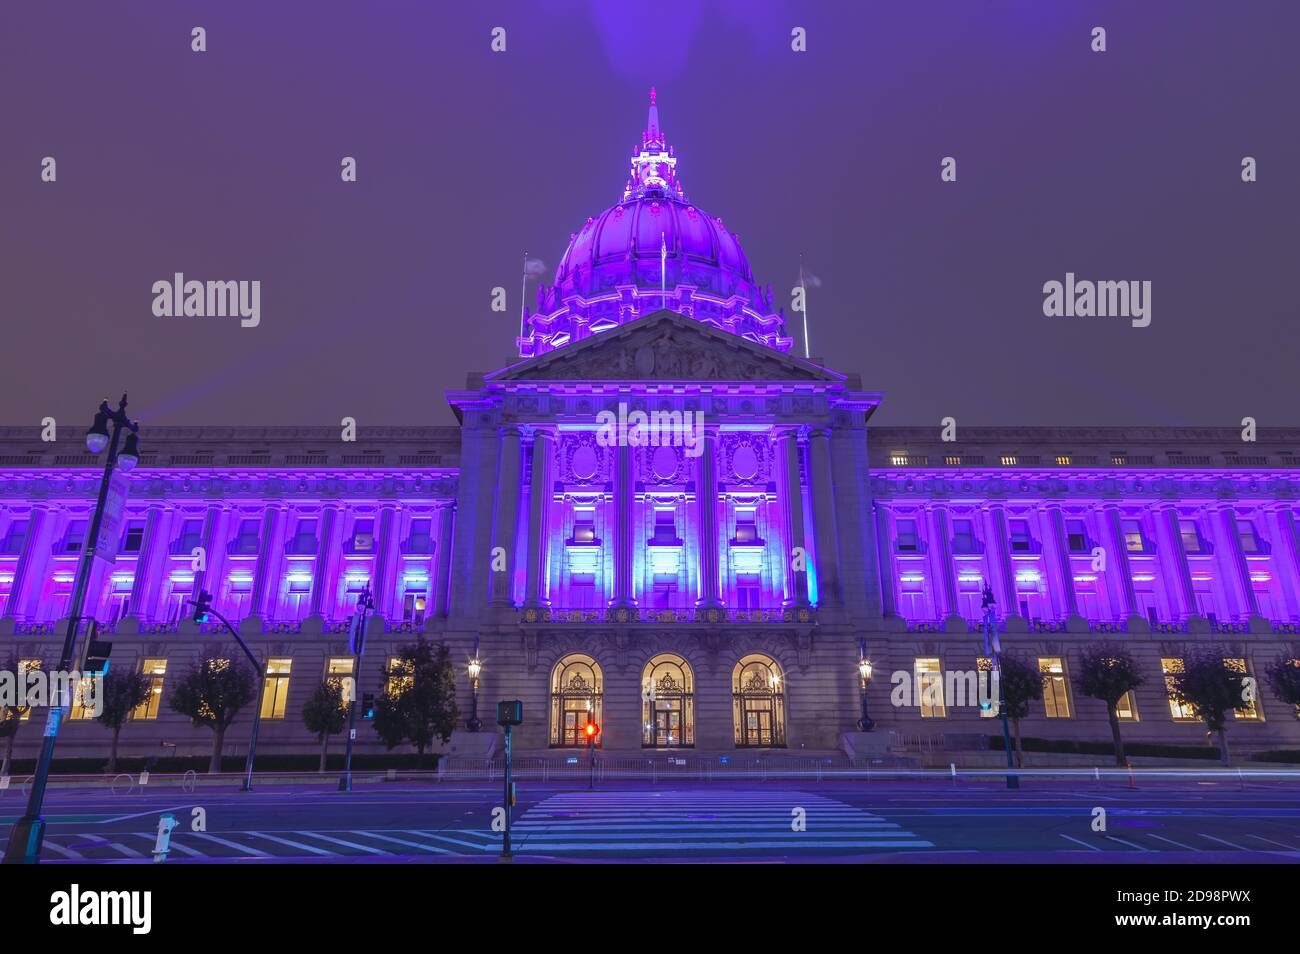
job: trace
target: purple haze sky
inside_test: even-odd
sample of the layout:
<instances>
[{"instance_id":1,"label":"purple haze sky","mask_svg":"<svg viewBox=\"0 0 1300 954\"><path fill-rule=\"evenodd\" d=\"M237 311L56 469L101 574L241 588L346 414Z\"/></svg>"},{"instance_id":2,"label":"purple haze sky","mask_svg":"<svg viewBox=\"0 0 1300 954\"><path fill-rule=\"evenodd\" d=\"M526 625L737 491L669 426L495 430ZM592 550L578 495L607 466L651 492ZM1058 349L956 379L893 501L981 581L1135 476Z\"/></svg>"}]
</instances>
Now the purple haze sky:
<instances>
[{"instance_id":1,"label":"purple haze sky","mask_svg":"<svg viewBox=\"0 0 1300 954\"><path fill-rule=\"evenodd\" d=\"M827 2L538 0L528 3L7 0L0 9L0 280L7 361L0 384L0 424L35 424L47 414L80 427L99 397L126 389L145 423L190 424L414 424L451 422L442 392L511 356L523 251L546 261L548 282L572 230L619 198L652 83L688 196L739 234L756 275L788 306L801 252L822 283L810 297L813 353L887 394L878 423L1069 424L1298 424L1295 274L1300 203L1299 2L1251 0ZM245 330L233 319L163 319L152 316L152 284L181 270L190 278L262 281L261 327ZM1082 278L1153 281L1153 323L1042 317L1042 284L1070 271ZM357 157L359 182L340 182L340 157ZM1242 156L1258 158L1260 182L1240 182ZM190 52L190 27L207 28L209 52ZM957 157L958 182L940 182L940 157ZM1090 52L1092 26L1108 28L1108 53ZM39 181L41 157L57 158L58 183ZM790 29L808 29L808 53L790 51ZM492 287L508 289L509 311L490 311ZM492 27L507 29L507 53L489 51Z\"/></svg>"}]
</instances>

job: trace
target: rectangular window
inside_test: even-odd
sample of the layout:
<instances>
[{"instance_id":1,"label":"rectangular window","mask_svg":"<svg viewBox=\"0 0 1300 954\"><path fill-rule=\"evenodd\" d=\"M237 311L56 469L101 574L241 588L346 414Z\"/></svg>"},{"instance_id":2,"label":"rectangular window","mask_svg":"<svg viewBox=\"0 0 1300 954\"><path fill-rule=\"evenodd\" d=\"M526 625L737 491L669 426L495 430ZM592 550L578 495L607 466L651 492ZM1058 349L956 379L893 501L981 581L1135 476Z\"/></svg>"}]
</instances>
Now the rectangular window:
<instances>
[{"instance_id":1,"label":"rectangular window","mask_svg":"<svg viewBox=\"0 0 1300 954\"><path fill-rule=\"evenodd\" d=\"M1043 698L1047 718L1069 718L1070 714L1067 687L1061 657L1039 657L1038 663L1043 685Z\"/></svg>"},{"instance_id":2,"label":"rectangular window","mask_svg":"<svg viewBox=\"0 0 1300 954\"><path fill-rule=\"evenodd\" d=\"M256 519L245 519L240 521L239 530L234 542L233 552L240 554L255 554L259 551L260 529L260 522Z\"/></svg>"},{"instance_id":3,"label":"rectangular window","mask_svg":"<svg viewBox=\"0 0 1300 954\"><path fill-rule=\"evenodd\" d=\"M912 519L898 519L896 523L896 549L900 552L917 552L919 548L916 520Z\"/></svg>"},{"instance_id":4,"label":"rectangular window","mask_svg":"<svg viewBox=\"0 0 1300 954\"><path fill-rule=\"evenodd\" d=\"M69 720L80 721L89 720L95 718L95 713L88 703L93 692L93 676L83 676L75 685L73 691L73 699L69 714Z\"/></svg>"},{"instance_id":5,"label":"rectangular window","mask_svg":"<svg viewBox=\"0 0 1300 954\"><path fill-rule=\"evenodd\" d=\"M121 544L121 553L139 553L142 547L144 531L144 521L131 521L127 523Z\"/></svg>"},{"instance_id":6,"label":"rectangular window","mask_svg":"<svg viewBox=\"0 0 1300 954\"><path fill-rule=\"evenodd\" d=\"M167 668L167 660L163 658L144 658L141 671L150 679L150 690L148 698L133 710L132 718L146 720L155 720L158 716L164 680Z\"/></svg>"},{"instance_id":7,"label":"rectangular window","mask_svg":"<svg viewBox=\"0 0 1300 954\"><path fill-rule=\"evenodd\" d=\"M1257 702L1253 700L1242 707L1234 710L1234 715L1237 720L1259 720L1261 716ZM1244 676L1248 676L1248 668L1245 659L1237 658L1224 658L1225 667Z\"/></svg>"},{"instance_id":8,"label":"rectangular window","mask_svg":"<svg viewBox=\"0 0 1300 954\"><path fill-rule=\"evenodd\" d=\"M1028 521L1023 519L1014 519L1009 521L1010 543L1011 552L1033 552L1033 540L1031 535Z\"/></svg>"},{"instance_id":9,"label":"rectangular window","mask_svg":"<svg viewBox=\"0 0 1300 954\"><path fill-rule=\"evenodd\" d=\"M292 662L291 658L273 658L268 659L261 708L261 718L266 719L284 719L288 698L289 678Z\"/></svg>"},{"instance_id":10,"label":"rectangular window","mask_svg":"<svg viewBox=\"0 0 1300 954\"><path fill-rule=\"evenodd\" d=\"M87 531L87 520L73 520L69 524L63 540L62 553L76 553L81 551Z\"/></svg>"},{"instance_id":11,"label":"rectangular window","mask_svg":"<svg viewBox=\"0 0 1300 954\"><path fill-rule=\"evenodd\" d=\"M953 538L954 553L968 554L977 552L977 544L972 520L968 519L954 519L953 524Z\"/></svg>"},{"instance_id":12,"label":"rectangular window","mask_svg":"<svg viewBox=\"0 0 1300 954\"><path fill-rule=\"evenodd\" d=\"M317 546L316 533L317 521L313 519L299 519L291 543L290 552L297 554L307 554L316 552Z\"/></svg>"},{"instance_id":13,"label":"rectangular window","mask_svg":"<svg viewBox=\"0 0 1300 954\"><path fill-rule=\"evenodd\" d=\"M674 545L678 543L675 520L676 515L674 510L655 510L655 519L654 530L650 543L656 545Z\"/></svg>"},{"instance_id":14,"label":"rectangular window","mask_svg":"<svg viewBox=\"0 0 1300 954\"><path fill-rule=\"evenodd\" d=\"M1255 529L1253 521L1243 520L1238 522L1238 531L1243 553L1261 553L1260 541Z\"/></svg>"},{"instance_id":15,"label":"rectangular window","mask_svg":"<svg viewBox=\"0 0 1300 954\"><path fill-rule=\"evenodd\" d=\"M181 532L174 544L174 553L187 553L201 545L202 521L198 519L190 519L183 522Z\"/></svg>"},{"instance_id":16,"label":"rectangular window","mask_svg":"<svg viewBox=\"0 0 1300 954\"><path fill-rule=\"evenodd\" d=\"M1126 550L1130 552L1143 552L1145 548L1143 535L1140 522L1135 519L1122 520L1122 527Z\"/></svg>"},{"instance_id":17,"label":"rectangular window","mask_svg":"<svg viewBox=\"0 0 1300 954\"><path fill-rule=\"evenodd\" d=\"M403 622L416 627L422 626L425 618L426 597L423 589L409 590L404 594L403 607Z\"/></svg>"},{"instance_id":18,"label":"rectangular window","mask_svg":"<svg viewBox=\"0 0 1300 954\"><path fill-rule=\"evenodd\" d=\"M1179 519L1179 526L1180 535L1185 553L1202 553L1202 544L1196 521L1192 519Z\"/></svg>"},{"instance_id":19,"label":"rectangular window","mask_svg":"<svg viewBox=\"0 0 1300 954\"><path fill-rule=\"evenodd\" d=\"M20 679L25 678L28 673L42 668L42 660L35 658L27 658L25 659L20 659L17 672ZM31 718L32 707L28 706L22 714L21 721L27 721Z\"/></svg>"},{"instance_id":20,"label":"rectangular window","mask_svg":"<svg viewBox=\"0 0 1300 954\"><path fill-rule=\"evenodd\" d=\"M737 609L747 611L753 611L759 609L761 587L759 574L754 573L738 573L736 577Z\"/></svg>"},{"instance_id":21,"label":"rectangular window","mask_svg":"<svg viewBox=\"0 0 1300 954\"><path fill-rule=\"evenodd\" d=\"M406 551L410 553L432 553L431 527L431 519L421 518L412 520L410 531L407 542Z\"/></svg>"},{"instance_id":22,"label":"rectangular window","mask_svg":"<svg viewBox=\"0 0 1300 954\"><path fill-rule=\"evenodd\" d=\"M939 658L916 658L915 663L915 688L919 695L920 713L923 718L941 718L946 716L946 708L944 698L943 675Z\"/></svg>"},{"instance_id":23,"label":"rectangular window","mask_svg":"<svg viewBox=\"0 0 1300 954\"><path fill-rule=\"evenodd\" d=\"M1071 553L1089 553L1088 540L1085 522L1079 518L1066 521L1068 547Z\"/></svg>"},{"instance_id":24,"label":"rectangular window","mask_svg":"<svg viewBox=\"0 0 1300 954\"><path fill-rule=\"evenodd\" d=\"M575 509L574 516L573 543L578 544L595 544L597 540L594 523L595 517L594 509L590 508Z\"/></svg>"},{"instance_id":25,"label":"rectangular window","mask_svg":"<svg viewBox=\"0 0 1300 954\"><path fill-rule=\"evenodd\" d=\"M351 543L353 552L368 552L374 550L374 519L359 519L354 522Z\"/></svg>"},{"instance_id":26,"label":"rectangular window","mask_svg":"<svg viewBox=\"0 0 1300 954\"><path fill-rule=\"evenodd\" d=\"M293 572L288 579L288 588L286 606L289 620L299 620L304 618L310 610L310 603L312 584L312 579L310 575L302 572Z\"/></svg>"},{"instance_id":27,"label":"rectangular window","mask_svg":"<svg viewBox=\"0 0 1300 954\"><path fill-rule=\"evenodd\" d=\"M1132 691L1129 691L1122 697L1117 704L1116 710L1118 719L1122 721L1138 721L1138 717L1135 699Z\"/></svg>"},{"instance_id":28,"label":"rectangular window","mask_svg":"<svg viewBox=\"0 0 1300 954\"><path fill-rule=\"evenodd\" d=\"M736 528L733 543L739 545L754 545L758 540L756 525L756 511L752 508L736 508Z\"/></svg>"},{"instance_id":29,"label":"rectangular window","mask_svg":"<svg viewBox=\"0 0 1300 954\"><path fill-rule=\"evenodd\" d=\"M412 687L414 682L413 669L413 663L400 657L394 656L389 659L385 692L391 698L396 698Z\"/></svg>"},{"instance_id":30,"label":"rectangular window","mask_svg":"<svg viewBox=\"0 0 1300 954\"><path fill-rule=\"evenodd\" d=\"M355 658L350 656L344 657L332 657L328 659L326 674L327 679L339 679L343 689L343 703L349 703L355 698L354 691L354 678Z\"/></svg>"},{"instance_id":31,"label":"rectangular window","mask_svg":"<svg viewBox=\"0 0 1300 954\"><path fill-rule=\"evenodd\" d=\"M29 526L29 520L16 520L10 525L3 544L3 552L7 555L18 555L22 552Z\"/></svg>"},{"instance_id":32,"label":"rectangular window","mask_svg":"<svg viewBox=\"0 0 1300 954\"><path fill-rule=\"evenodd\" d=\"M1172 718L1176 721L1197 721L1197 717L1190 706L1178 701L1173 691L1177 681L1172 677L1184 671L1184 664L1182 658L1161 658L1161 666L1165 679L1169 706Z\"/></svg>"}]
</instances>

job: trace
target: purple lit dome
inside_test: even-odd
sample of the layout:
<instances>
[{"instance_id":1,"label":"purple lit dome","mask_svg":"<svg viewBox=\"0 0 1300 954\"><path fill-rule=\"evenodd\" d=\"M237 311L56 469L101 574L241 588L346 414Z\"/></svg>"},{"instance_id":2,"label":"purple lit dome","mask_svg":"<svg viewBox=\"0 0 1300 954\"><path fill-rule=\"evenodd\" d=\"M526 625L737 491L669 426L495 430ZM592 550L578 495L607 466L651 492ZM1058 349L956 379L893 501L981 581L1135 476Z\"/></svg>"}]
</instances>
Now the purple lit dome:
<instances>
[{"instance_id":1,"label":"purple lit dome","mask_svg":"<svg viewBox=\"0 0 1300 954\"><path fill-rule=\"evenodd\" d=\"M771 288L757 284L738 240L719 219L690 203L677 176L678 158L660 130L655 94L652 88L646 129L634 156L622 200L586 222L573 236L557 268L554 285L538 287L537 312L524 314L524 332L519 341L521 356L531 357L665 308L785 352L791 347L782 313L773 313Z\"/></svg>"}]
</instances>

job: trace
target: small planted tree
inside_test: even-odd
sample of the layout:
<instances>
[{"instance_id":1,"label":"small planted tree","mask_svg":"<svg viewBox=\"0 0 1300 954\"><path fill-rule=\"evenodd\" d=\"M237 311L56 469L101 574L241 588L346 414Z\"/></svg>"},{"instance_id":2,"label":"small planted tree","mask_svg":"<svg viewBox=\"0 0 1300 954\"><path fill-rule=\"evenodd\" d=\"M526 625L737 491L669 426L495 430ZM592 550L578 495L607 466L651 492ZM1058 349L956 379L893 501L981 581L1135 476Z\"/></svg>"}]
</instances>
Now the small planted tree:
<instances>
[{"instance_id":1,"label":"small planted tree","mask_svg":"<svg viewBox=\"0 0 1300 954\"><path fill-rule=\"evenodd\" d=\"M1167 677L1170 690L1176 701L1190 708L1196 717L1205 723L1208 731L1218 735L1221 763L1226 765L1230 762L1226 734L1226 724L1229 713L1248 707L1244 683L1246 674L1229 663L1222 649L1208 649L1189 654L1183 660L1182 670L1169 673Z\"/></svg>"},{"instance_id":2,"label":"small planted tree","mask_svg":"<svg viewBox=\"0 0 1300 954\"><path fill-rule=\"evenodd\" d=\"M6 705L0 703L0 736L4 741L5 748L3 760L0 764L0 776L9 776L11 769L13 752L16 736L22 725L22 720L31 708L30 706ZM10 657L5 666L5 670L13 675L16 690L18 682L26 676L21 661L16 657ZM14 701L24 697L20 692Z\"/></svg>"},{"instance_id":3,"label":"small planted tree","mask_svg":"<svg viewBox=\"0 0 1300 954\"><path fill-rule=\"evenodd\" d=\"M318 685L305 704L302 714L304 725L321 742L319 771L323 773L326 769L329 737L342 731L347 722L349 703L344 702L344 690L342 681L338 677L326 679Z\"/></svg>"},{"instance_id":4,"label":"small planted tree","mask_svg":"<svg viewBox=\"0 0 1300 954\"><path fill-rule=\"evenodd\" d=\"M1125 756L1117 706L1123 697L1143 684L1145 680L1132 656L1125 648L1111 644L1099 643L1084 648L1080 654L1078 689L1085 696L1103 701L1106 705L1113 741L1116 765L1125 765Z\"/></svg>"},{"instance_id":5,"label":"small planted tree","mask_svg":"<svg viewBox=\"0 0 1300 954\"><path fill-rule=\"evenodd\" d=\"M1279 657L1265 669L1265 677L1275 695L1282 701L1296 709L1300 709L1300 658L1285 655Z\"/></svg>"},{"instance_id":6,"label":"small planted tree","mask_svg":"<svg viewBox=\"0 0 1300 954\"><path fill-rule=\"evenodd\" d=\"M201 660L187 672L170 696L169 707L191 719L193 725L207 727L214 732L214 744L208 772L220 773L224 735L240 710L256 698L256 677L250 669L229 658L210 658Z\"/></svg>"},{"instance_id":7,"label":"small planted tree","mask_svg":"<svg viewBox=\"0 0 1300 954\"><path fill-rule=\"evenodd\" d=\"M1001 701L1006 707L1006 714L1012 725L1017 767L1023 767L1023 754L1019 721L1029 715L1031 703L1042 698L1043 692L1042 677L1037 667L1022 657L1004 652L1000 657L1000 670L999 674Z\"/></svg>"},{"instance_id":8,"label":"small planted tree","mask_svg":"<svg viewBox=\"0 0 1300 954\"><path fill-rule=\"evenodd\" d=\"M458 718L458 711L455 700L455 675L446 645L432 646L421 636L417 643L403 646L387 672L388 684L386 692L378 699L373 720L375 729L389 750L404 742L414 745L422 765L427 750L435 740L448 741Z\"/></svg>"},{"instance_id":9,"label":"small planted tree","mask_svg":"<svg viewBox=\"0 0 1300 954\"><path fill-rule=\"evenodd\" d=\"M120 732L128 716L134 709L148 700L152 690L151 679L143 673L136 671L110 670L103 678L100 690L103 708L97 718L100 724L112 731L112 738L107 773L116 773Z\"/></svg>"}]
</instances>

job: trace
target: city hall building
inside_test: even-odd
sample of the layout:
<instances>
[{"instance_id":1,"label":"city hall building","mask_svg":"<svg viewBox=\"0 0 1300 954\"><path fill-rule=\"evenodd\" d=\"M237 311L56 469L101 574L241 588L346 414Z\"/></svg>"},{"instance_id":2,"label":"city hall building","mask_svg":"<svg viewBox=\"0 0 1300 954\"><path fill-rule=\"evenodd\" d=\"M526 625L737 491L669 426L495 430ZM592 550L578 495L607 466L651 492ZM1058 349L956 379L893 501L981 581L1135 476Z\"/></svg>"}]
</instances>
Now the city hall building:
<instances>
[{"instance_id":1,"label":"city hall building","mask_svg":"<svg viewBox=\"0 0 1300 954\"><path fill-rule=\"evenodd\" d=\"M467 661L477 657L484 734L499 698L524 701L516 751L538 754L586 744L582 726L594 718L607 754L662 750L836 752L859 726L864 656L875 669L866 693L876 732L902 743L918 737L999 731L978 706L935 694L902 707L890 703L895 672L927 685L982 665L981 594L991 588L1003 647L1037 662L1045 687L1022 732L1045 739L1109 740L1104 704L1078 694L1073 673L1081 647L1102 640L1131 649L1148 681L1120 704L1127 741L1205 744L1205 729L1169 696L1164 677L1196 646L1217 647L1252 674L1300 647L1300 429L1261 429L1254 443L1225 428L963 428L947 443L935 427L877 428L870 420L884 398L849 371L799 357L770 287L758 283L734 233L687 197L653 102L620 199L581 225L523 323L518 360L447 393L457 426L364 428L348 443L337 428L148 428L130 489L115 562L95 561L86 613L113 634L112 666L144 670L155 691L122 730L122 754L208 754L212 737L166 705L173 683L203 655L241 658L218 622L192 623L187 601L205 589L264 660L262 752L316 752L299 713L322 679L359 679L359 692L385 692L389 661L419 634L452 650L463 722L471 708ZM55 667L103 460L41 439L33 427L0 430L0 657ZM1300 747L1296 714L1261 683L1259 699L1239 712L1228 733L1236 752ZM62 756L103 756L109 733L74 713L58 744ZM349 650L349 623L366 586L375 599L361 671ZM18 757L35 754L43 715L18 734ZM242 752L244 713L227 736L227 753ZM359 752L383 751L373 730L360 725Z\"/></svg>"}]
</instances>

